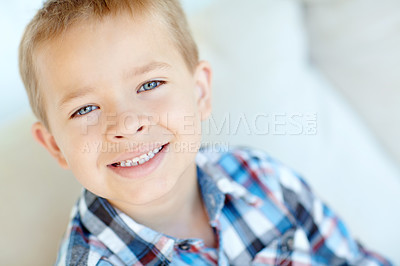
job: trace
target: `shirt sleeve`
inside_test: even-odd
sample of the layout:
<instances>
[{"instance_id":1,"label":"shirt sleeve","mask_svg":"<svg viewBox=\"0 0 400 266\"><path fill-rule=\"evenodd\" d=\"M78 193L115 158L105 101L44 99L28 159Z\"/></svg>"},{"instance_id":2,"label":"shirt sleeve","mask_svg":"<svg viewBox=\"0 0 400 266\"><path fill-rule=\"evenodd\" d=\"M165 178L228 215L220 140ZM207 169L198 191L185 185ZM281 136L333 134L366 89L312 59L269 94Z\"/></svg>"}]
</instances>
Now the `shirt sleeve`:
<instances>
[{"instance_id":1,"label":"shirt sleeve","mask_svg":"<svg viewBox=\"0 0 400 266\"><path fill-rule=\"evenodd\" d=\"M388 260L378 254L368 250L353 238L351 236L343 221L324 203L314 194L304 179L294 172L286 167L282 166L275 169L279 172L278 175L279 182L281 186L284 203L297 222L297 226L302 228L307 236L312 257L313 264L336 265L393 265Z\"/></svg>"}]
</instances>

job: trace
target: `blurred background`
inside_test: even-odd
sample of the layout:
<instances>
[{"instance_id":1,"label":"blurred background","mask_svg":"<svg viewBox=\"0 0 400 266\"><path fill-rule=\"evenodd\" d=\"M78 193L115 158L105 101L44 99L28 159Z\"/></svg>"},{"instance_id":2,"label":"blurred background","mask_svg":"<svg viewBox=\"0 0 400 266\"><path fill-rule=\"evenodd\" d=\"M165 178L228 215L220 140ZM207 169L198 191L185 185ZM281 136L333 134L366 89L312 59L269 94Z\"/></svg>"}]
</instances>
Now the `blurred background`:
<instances>
[{"instance_id":1,"label":"blurred background","mask_svg":"<svg viewBox=\"0 0 400 266\"><path fill-rule=\"evenodd\" d=\"M204 143L211 145L244 145L261 148L302 174L319 196L329 204L345 221L353 235L367 247L389 257L395 264L400 264L398 248L400 211L400 142L396 140L400 133L400 52L400 2L396 0L249 0L184 0L183 4L188 16L195 38L199 45L202 58L210 61L214 69L213 116L204 125ZM30 136L30 126L35 120L30 111L28 101L18 73L17 49L24 28L41 4L42 0L16 0L3 2L0 11L0 30L2 38L0 45L0 148L1 153L0 172L0 200L1 212L0 265L53 265L59 242L66 227L70 211L81 188L69 172L59 168L54 160Z\"/></svg>"}]
</instances>

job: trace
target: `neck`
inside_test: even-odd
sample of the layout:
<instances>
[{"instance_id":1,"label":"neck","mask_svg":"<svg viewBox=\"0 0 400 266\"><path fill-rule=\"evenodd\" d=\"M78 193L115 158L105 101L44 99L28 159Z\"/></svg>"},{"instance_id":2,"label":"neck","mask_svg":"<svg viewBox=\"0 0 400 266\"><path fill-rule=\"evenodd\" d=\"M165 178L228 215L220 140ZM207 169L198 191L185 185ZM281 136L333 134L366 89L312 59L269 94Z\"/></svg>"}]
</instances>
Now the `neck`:
<instances>
[{"instance_id":1,"label":"neck","mask_svg":"<svg viewBox=\"0 0 400 266\"><path fill-rule=\"evenodd\" d=\"M161 198L139 207L131 210L129 214L135 221L162 233L176 237L181 237L182 229L187 228L191 224L195 214L203 204L197 182L197 176L195 167L190 168L187 173L187 174L178 180L179 184Z\"/></svg>"}]
</instances>

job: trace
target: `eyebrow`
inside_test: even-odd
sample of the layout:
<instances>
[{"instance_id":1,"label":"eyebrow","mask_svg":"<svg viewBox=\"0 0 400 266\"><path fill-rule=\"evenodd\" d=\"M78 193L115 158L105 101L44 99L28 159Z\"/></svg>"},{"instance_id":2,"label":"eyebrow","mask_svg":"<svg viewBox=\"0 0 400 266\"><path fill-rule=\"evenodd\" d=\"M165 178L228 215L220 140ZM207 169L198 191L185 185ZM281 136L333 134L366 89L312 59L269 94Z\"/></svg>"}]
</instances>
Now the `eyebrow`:
<instances>
[{"instance_id":1,"label":"eyebrow","mask_svg":"<svg viewBox=\"0 0 400 266\"><path fill-rule=\"evenodd\" d=\"M58 105L60 109L63 109L66 104L70 101L76 98L80 98L94 91L95 90L91 87L84 87L84 88L77 90L71 92L67 94L59 101Z\"/></svg>"},{"instance_id":2,"label":"eyebrow","mask_svg":"<svg viewBox=\"0 0 400 266\"><path fill-rule=\"evenodd\" d=\"M148 64L143 66L133 68L132 70L128 71L124 74L124 78L129 78L129 77L142 75L148 73L157 69L165 70L166 69L170 69L171 67L169 64L161 62L152 62ZM75 90L67 94L59 101L58 105L60 109L63 109L66 104L72 100L76 98L80 98L94 91L94 88L90 87L84 87L84 88L77 90Z\"/></svg>"},{"instance_id":3,"label":"eyebrow","mask_svg":"<svg viewBox=\"0 0 400 266\"><path fill-rule=\"evenodd\" d=\"M143 66L137 67L125 73L124 78L128 78L133 76L137 76L145 74L157 69L164 70L170 69L172 67L168 64L163 62L152 62L148 64Z\"/></svg>"}]
</instances>

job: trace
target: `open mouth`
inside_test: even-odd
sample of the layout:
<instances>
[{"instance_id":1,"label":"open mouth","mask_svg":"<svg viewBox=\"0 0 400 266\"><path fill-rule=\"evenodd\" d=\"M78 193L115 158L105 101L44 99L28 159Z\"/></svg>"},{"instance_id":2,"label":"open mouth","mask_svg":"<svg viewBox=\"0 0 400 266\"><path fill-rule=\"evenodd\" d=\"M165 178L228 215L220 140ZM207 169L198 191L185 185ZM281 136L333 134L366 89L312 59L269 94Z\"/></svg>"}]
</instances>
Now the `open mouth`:
<instances>
[{"instance_id":1,"label":"open mouth","mask_svg":"<svg viewBox=\"0 0 400 266\"><path fill-rule=\"evenodd\" d=\"M148 152L132 159L130 160L126 160L114 163L109 166L116 167L122 167L120 168L129 167L134 167L132 166L142 165L153 159L156 155L166 147L169 143L167 143Z\"/></svg>"}]
</instances>

